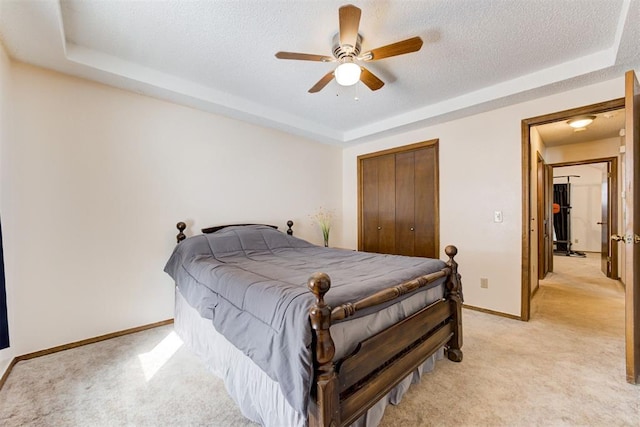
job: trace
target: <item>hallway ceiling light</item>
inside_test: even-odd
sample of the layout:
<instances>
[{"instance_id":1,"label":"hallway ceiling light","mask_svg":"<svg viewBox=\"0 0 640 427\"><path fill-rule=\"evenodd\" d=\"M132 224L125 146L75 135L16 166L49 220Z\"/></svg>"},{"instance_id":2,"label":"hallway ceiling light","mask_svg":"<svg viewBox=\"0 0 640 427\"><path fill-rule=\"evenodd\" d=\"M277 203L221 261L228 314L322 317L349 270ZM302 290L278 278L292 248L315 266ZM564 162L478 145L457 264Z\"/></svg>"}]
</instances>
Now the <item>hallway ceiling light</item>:
<instances>
[{"instance_id":1,"label":"hallway ceiling light","mask_svg":"<svg viewBox=\"0 0 640 427\"><path fill-rule=\"evenodd\" d=\"M581 116L573 118L567 121L567 124L572 127L576 129L580 128L584 128L592 123L596 116L590 115L588 116Z\"/></svg>"}]
</instances>

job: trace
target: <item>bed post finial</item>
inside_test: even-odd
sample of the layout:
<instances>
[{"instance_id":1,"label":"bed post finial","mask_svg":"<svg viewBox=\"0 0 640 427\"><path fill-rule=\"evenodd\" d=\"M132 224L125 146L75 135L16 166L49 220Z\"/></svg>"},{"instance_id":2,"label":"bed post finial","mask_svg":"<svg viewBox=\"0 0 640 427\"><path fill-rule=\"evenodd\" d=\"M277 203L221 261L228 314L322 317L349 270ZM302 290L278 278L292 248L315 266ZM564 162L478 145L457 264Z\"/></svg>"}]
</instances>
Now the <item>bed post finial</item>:
<instances>
[{"instance_id":1,"label":"bed post finial","mask_svg":"<svg viewBox=\"0 0 640 427\"><path fill-rule=\"evenodd\" d=\"M462 289L460 280L461 276L458 272L458 263L454 259L458 252L457 247L450 245L445 248L445 253L449 258L447 265L451 268L452 272L447 283L447 289L449 294L458 298L462 304L463 300Z\"/></svg>"},{"instance_id":2,"label":"bed post finial","mask_svg":"<svg viewBox=\"0 0 640 427\"><path fill-rule=\"evenodd\" d=\"M454 258L458 252L455 246L450 245L445 248L445 253L449 258L447 264L451 271L446 283L446 291L449 300L452 305L453 312L456 313L453 326L454 330L454 334L447 344L447 355L449 359L455 362L461 362L463 357L461 349L463 343L462 336L462 316L461 312L463 297L461 283L461 277L458 271L458 265Z\"/></svg>"},{"instance_id":3,"label":"bed post finial","mask_svg":"<svg viewBox=\"0 0 640 427\"><path fill-rule=\"evenodd\" d=\"M308 279L308 287L316 298L316 302L310 309L310 318L312 327L316 333L317 339L316 353L318 365L321 366L331 362L335 353L335 346L329 331L331 320L331 310L324 301L324 296L330 288L331 284L329 276L324 273L315 273Z\"/></svg>"},{"instance_id":4,"label":"bed post finial","mask_svg":"<svg viewBox=\"0 0 640 427\"><path fill-rule=\"evenodd\" d=\"M292 220L288 220L286 224L287 224L288 227L287 234L291 236L293 235L293 232L292 227L294 224Z\"/></svg>"},{"instance_id":5,"label":"bed post finial","mask_svg":"<svg viewBox=\"0 0 640 427\"><path fill-rule=\"evenodd\" d=\"M186 234L185 236L184 231L186 228L186 224L183 222L179 222L176 224L176 228L180 231L179 232L176 237L177 241L177 243L179 243L185 239L186 239Z\"/></svg>"},{"instance_id":6,"label":"bed post finial","mask_svg":"<svg viewBox=\"0 0 640 427\"><path fill-rule=\"evenodd\" d=\"M308 287L315 296L316 301L309 311L310 322L314 333L313 351L315 374L315 386L312 392L313 398L310 403L309 418L309 425L313 427L318 426L335 426L340 425L340 419L337 384L337 377L334 369L333 358L335 354L335 346L330 333L331 319L331 310L324 301L324 296L332 284L329 277L326 273L314 273L308 280Z\"/></svg>"}]
</instances>

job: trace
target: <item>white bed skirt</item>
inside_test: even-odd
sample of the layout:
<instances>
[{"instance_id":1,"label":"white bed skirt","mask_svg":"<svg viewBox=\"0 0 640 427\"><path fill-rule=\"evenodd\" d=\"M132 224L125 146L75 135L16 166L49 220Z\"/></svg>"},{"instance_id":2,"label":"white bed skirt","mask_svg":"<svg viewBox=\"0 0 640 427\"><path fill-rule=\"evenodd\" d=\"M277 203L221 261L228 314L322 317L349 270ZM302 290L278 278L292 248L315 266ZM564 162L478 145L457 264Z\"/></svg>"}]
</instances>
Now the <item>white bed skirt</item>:
<instances>
[{"instance_id":1,"label":"white bed skirt","mask_svg":"<svg viewBox=\"0 0 640 427\"><path fill-rule=\"evenodd\" d=\"M307 426L307 415L296 412L289 404L282 393L278 384L269 377L251 360L219 333L215 329L211 321L201 317L197 311L189 305L176 287L175 298L175 330L189 348L202 359L208 369L223 380L230 397L234 400L245 417L266 427ZM434 367L435 361L443 357L444 350L440 349L422 365L400 383L352 425L356 427L372 427L378 425L388 404L398 404L412 383L418 382L423 372L430 372ZM367 318L357 319L371 324L371 320Z\"/></svg>"}]
</instances>

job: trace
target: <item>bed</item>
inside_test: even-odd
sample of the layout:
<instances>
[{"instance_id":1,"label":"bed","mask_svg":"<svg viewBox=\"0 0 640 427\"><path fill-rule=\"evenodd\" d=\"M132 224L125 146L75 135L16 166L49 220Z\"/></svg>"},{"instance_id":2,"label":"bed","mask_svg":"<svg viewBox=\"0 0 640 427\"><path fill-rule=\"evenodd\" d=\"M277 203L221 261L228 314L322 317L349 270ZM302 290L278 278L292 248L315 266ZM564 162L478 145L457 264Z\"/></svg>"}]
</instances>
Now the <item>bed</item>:
<instances>
[{"instance_id":1,"label":"bed","mask_svg":"<svg viewBox=\"0 0 640 427\"><path fill-rule=\"evenodd\" d=\"M175 328L185 343L205 361L207 367L223 379L229 393L247 418L266 426L308 426L378 425L387 403L398 403L410 385L445 355L453 362L462 361L461 284L455 259L458 250L452 245L444 248L449 261L368 253L321 247L294 237L290 220L285 234L273 226L244 224L203 229L203 234L185 238L185 223L178 223L178 243L164 269L176 283Z\"/></svg>"}]
</instances>

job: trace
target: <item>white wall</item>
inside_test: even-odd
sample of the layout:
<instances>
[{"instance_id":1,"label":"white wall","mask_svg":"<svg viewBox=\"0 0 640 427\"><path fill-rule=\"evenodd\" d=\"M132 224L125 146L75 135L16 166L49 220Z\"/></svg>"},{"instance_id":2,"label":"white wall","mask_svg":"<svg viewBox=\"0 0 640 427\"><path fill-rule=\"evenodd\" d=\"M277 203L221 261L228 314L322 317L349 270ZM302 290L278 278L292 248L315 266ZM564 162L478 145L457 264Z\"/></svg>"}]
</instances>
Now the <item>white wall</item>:
<instances>
[{"instance_id":1,"label":"white wall","mask_svg":"<svg viewBox=\"0 0 640 427\"><path fill-rule=\"evenodd\" d=\"M6 164L7 160L4 154L6 148L10 142L10 125L11 121L9 116L11 101L11 66L10 61L1 43L0 44L0 215L6 228L6 223L4 223L4 215L7 210L8 206L5 199L5 188L9 182L9 178L6 172ZM6 349L0 350L0 376L2 375L15 355L14 345ZM8 304L11 304L13 293L13 283L7 280L6 284ZM14 311L8 310L8 316L10 331L10 344L13 344L12 325L14 324L13 317Z\"/></svg>"},{"instance_id":2,"label":"white wall","mask_svg":"<svg viewBox=\"0 0 640 427\"><path fill-rule=\"evenodd\" d=\"M522 207L521 119L623 96L623 79L619 79L378 140L342 150L269 129L251 125L22 64L10 64L12 130L10 144L2 140L2 203L13 354L22 354L172 317L172 280L161 271L174 244L175 222L187 219L191 233L203 226L238 221L270 222L282 226L289 217L296 222L297 235L321 244L321 234L309 218L319 206L336 209L338 216L331 238L332 246L357 247L357 155L435 138L440 138L440 192L441 252L446 244L457 244L467 304L514 315L520 315ZM493 210L503 211L504 223L493 223ZM480 289L479 277L489 278L489 289ZM0 64L0 73L6 74L7 66Z\"/></svg>"},{"instance_id":3,"label":"white wall","mask_svg":"<svg viewBox=\"0 0 640 427\"><path fill-rule=\"evenodd\" d=\"M173 283L162 270L175 243L175 222L186 219L192 234L204 226L241 222L265 222L284 227L287 219L293 219L297 235L320 244L323 238L309 217L320 206L341 212L341 149L271 130L22 64L12 64L13 90L14 138L4 152L3 189L5 198L3 224L5 229L8 279L12 281L13 297L10 308L15 316L12 333L15 352L21 354L173 317ZM332 244L341 245L339 223L331 236ZM6 188L4 177L11 177Z\"/></svg>"},{"instance_id":4,"label":"white wall","mask_svg":"<svg viewBox=\"0 0 640 427\"><path fill-rule=\"evenodd\" d=\"M572 245L571 249L575 251L601 252L601 240L602 226L597 223L602 221L602 186L603 174L607 173L606 162L585 165L558 167L554 167L554 184L562 184L567 183L567 178L555 178L561 176L577 175L570 178L571 189L570 194L571 199L570 228Z\"/></svg>"},{"instance_id":5,"label":"white wall","mask_svg":"<svg viewBox=\"0 0 640 427\"><path fill-rule=\"evenodd\" d=\"M624 83L622 78L554 95L433 126L429 126L399 135L386 137L345 149L343 156L343 189L344 245L355 248L357 244L357 192L356 159L358 155L435 138L440 140L440 230L441 254L446 244L458 245L460 266L463 279L465 304L519 316L521 305L522 207L522 176L521 123L523 119L621 97L624 93ZM496 209L503 211L504 223L493 223L493 213ZM480 288L480 278L489 278L488 289Z\"/></svg>"},{"instance_id":6,"label":"white wall","mask_svg":"<svg viewBox=\"0 0 640 427\"><path fill-rule=\"evenodd\" d=\"M548 164L576 162L588 160L619 156L620 137L609 138L579 143L556 146L547 148L547 156L546 160Z\"/></svg>"}]
</instances>

